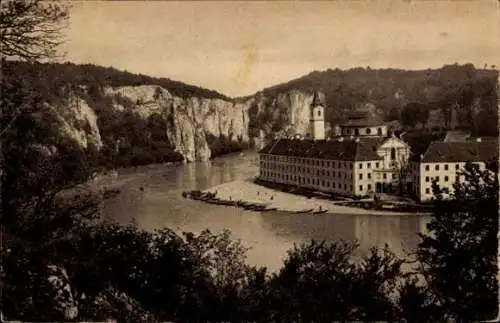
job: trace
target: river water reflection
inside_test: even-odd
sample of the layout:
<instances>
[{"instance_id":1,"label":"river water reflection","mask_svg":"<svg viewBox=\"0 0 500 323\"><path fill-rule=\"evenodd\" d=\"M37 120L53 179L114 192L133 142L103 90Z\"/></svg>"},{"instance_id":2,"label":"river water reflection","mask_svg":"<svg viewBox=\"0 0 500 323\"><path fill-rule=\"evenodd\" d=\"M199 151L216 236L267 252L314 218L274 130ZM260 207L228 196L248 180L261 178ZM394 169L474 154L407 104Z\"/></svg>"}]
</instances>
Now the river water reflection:
<instances>
[{"instance_id":1,"label":"river water reflection","mask_svg":"<svg viewBox=\"0 0 500 323\"><path fill-rule=\"evenodd\" d=\"M272 271L279 269L287 251L296 243L306 242L315 239L333 241L340 239L351 241L356 240L360 243L359 256L373 246L383 246L387 243L399 256L414 248L418 242L417 233L424 230L427 218L416 216L325 215L285 215L250 212L235 208L206 204L201 202L184 199L180 194L185 190L197 189L202 190L225 182L250 178L258 174L258 156L254 153L246 153L242 155L233 155L208 162L177 166L149 166L121 171L115 184L121 187L121 194L105 203L104 210L107 215L121 223L129 223L134 218L140 228L150 230L169 227L179 232L186 231L197 232L207 229L218 232L226 228L231 230L234 238L240 239L247 246L252 248L248 253L248 263L266 266Z\"/></svg>"}]
</instances>

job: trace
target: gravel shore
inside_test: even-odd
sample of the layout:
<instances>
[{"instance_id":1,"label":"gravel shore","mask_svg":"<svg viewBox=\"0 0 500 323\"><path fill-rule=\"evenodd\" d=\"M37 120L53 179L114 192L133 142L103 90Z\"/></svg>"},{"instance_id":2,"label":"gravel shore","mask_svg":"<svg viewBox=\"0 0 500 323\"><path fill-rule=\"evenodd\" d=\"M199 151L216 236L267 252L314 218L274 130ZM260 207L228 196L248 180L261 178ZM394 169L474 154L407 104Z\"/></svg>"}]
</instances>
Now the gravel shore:
<instances>
[{"instance_id":1,"label":"gravel shore","mask_svg":"<svg viewBox=\"0 0 500 323\"><path fill-rule=\"evenodd\" d=\"M353 207L334 205L331 201L319 199L314 197L309 199L306 197L274 190L254 183L250 180L244 181L234 181L225 183L206 190L204 192L216 193L217 198L224 200L242 201L252 203L266 204L270 208L277 208L279 211L292 212L314 209L314 211L326 210L331 214L375 215L415 215L414 213L394 212L387 211L369 210Z\"/></svg>"}]
</instances>

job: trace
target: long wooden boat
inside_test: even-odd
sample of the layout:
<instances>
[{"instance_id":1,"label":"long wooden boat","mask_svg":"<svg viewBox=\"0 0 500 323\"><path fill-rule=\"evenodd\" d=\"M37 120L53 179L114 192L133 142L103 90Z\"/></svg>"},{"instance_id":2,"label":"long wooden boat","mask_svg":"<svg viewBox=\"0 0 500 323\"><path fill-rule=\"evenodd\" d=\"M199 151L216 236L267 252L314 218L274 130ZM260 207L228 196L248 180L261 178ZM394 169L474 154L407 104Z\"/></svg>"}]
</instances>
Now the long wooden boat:
<instances>
[{"instance_id":1,"label":"long wooden boat","mask_svg":"<svg viewBox=\"0 0 500 323\"><path fill-rule=\"evenodd\" d=\"M312 213L316 215L317 214L323 214L328 212L328 211L326 208L325 210L315 211Z\"/></svg>"},{"instance_id":2,"label":"long wooden boat","mask_svg":"<svg viewBox=\"0 0 500 323\"><path fill-rule=\"evenodd\" d=\"M213 200L205 196L201 195L197 196L199 195L191 195L191 199L195 200L199 200L204 201Z\"/></svg>"},{"instance_id":3,"label":"long wooden boat","mask_svg":"<svg viewBox=\"0 0 500 323\"><path fill-rule=\"evenodd\" d=\"M256 211L263 211L268 207L264 205L252 205L254 206L250 206L246 208L247 210Z\"/></svg>"},{"instance_id":4,"label":"long wooden boat","mask_svg":"<svg viewBox=\"0 0 500 323\"><path fill-rule=\"evenodd\" d=\"M297 214L303 214L310 213L314 211L314 209L310 209L306 210L303 210L294 212Z\"/></svg>"}]
</instances>

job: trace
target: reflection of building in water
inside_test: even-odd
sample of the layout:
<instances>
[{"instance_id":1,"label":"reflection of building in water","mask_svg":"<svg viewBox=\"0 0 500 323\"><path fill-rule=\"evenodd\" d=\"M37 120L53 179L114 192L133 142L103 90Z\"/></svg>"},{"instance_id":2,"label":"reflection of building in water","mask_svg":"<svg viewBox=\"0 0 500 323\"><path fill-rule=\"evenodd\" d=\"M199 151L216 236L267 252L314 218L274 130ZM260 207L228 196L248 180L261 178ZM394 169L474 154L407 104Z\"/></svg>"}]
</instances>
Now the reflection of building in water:
<instances>
[{"instance_id":1,"label":"reflection of building in water","mask_svg":"<svg viewBox=\"0 0 500 323\"><path fill-rule=\"evenodd\" d=\"M326 215L306 216L298 214L296 215L289 215L265 213L262 217L262 224L265 229L273 232L273 234L282 238L285 237L292 243L310 242L312 239L320 241L324 240L332 242L337 241L342 239L351 242L356 239L356 234L355 221L354 217L346 215Z\"/></svg>"},{"instance_id":2,"label":"reflection of building in water","mask_svg":"<svg viewBox=\"0 0 500 323\"><path fill-rule=\"evenodd\" d=\"M399 255L402 251L399 225L400 217L386 217L364 216L358 216L356 219L356 237L360 244L360 248L366 250L374 246L382 247L386 244Z\"/></svg>"},{"instance_id":3,"label":"reflection of building in water","mask_svg":"<svg viewBox=\"0 0 500 323\"><path fill-rule=\"evenodd\" d=\"M356 216L356 236L359 241L361 249L367 250L373 246L383 247L386 243L398 256L403 256L408 252L414 250L418 243L418 237L417 233L420 232L420 226L422 222L420 217L382 216Z\"/></svg>"},{"instance_id":4,"label":"reflection of building in water","mask_svg":"<svg viewBox=\"0 0 500 323\"><path fill-rule=\"evenodd\" d=\"M358 255L365 254L372 246L383 247L386 243L399 256L404 256L416 247L418 242L418 233L421 229L424 218L415 216L406 217L396 216L374 216L332 215L314 216L273 214L267 213L261 216L262 227L271 232L277 237L289 240L290 244L308 242L313 239L318 240L335 241L344 240L350 242L357 240L360 245Z\"/></svg>"}]
</instances>

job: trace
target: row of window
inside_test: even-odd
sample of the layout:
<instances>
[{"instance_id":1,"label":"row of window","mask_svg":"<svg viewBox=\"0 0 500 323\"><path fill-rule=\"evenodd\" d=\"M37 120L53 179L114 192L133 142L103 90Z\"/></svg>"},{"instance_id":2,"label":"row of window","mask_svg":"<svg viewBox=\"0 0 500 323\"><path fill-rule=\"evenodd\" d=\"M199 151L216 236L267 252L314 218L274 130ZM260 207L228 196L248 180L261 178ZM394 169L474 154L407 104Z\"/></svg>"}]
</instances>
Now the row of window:
<instances>
[{"instance_id":1,"label":"row of window","mask_svg":"<svg viewBox=\"0 0 500 323\"><path fill-rule=\"evenodd\" d=\"M440 169L440 165L438 164L436 164L434 168L437 171L441 170ZM447 164L444 165L444 169L445 171L449 170L449 165ZM425 171L429 171L430 169L430 165L426 165L425 167ZM460 167L460 165L459 164L455 164L455 168L457 171Z\"/></svg>"},{"instance_id":2,"label":"row of window","mask_svg":"<svg viewBox=\"0 0 500 323\"><path fill-rule=\"evenodd\" d=\"M344 128L343 130L342 128L342 133L345 134L349 135L354 133L354 135L359 136L360 134L360 129L356 127L352 133L352 129L348 128ZM372 129L370 128L366 128L364 129L365 134L370 135L372 131ZM377 135L381 136L383 134L382 129L383 128L377 128Z\"/></svg>"},{"instance_id":3,"label":"row of window","mask_svg":"<svg viewBox=\"0 0 500 323\"><path fill-rule=\"evenodd\" d=\"M318 170L314 171L309 168L295 167L288 166L290 167L278 167L278 170L284 171L288 171L301 173L310 174L318 176L323 176L335 178L337 177L347 179L347 178L351 179L353 178L352 174L343 173L339 171L337 172L325 170ZM278 177L283 176L289 176L286 174L281 174L277 172L270 171L266 169L262 169L261 172L264 176ZM371 180L372 178L372 173L366 173L366 179ZM365 178L363 172L358 175L359 180L363 180ZM383 179L387 179L387 173L382 173ZM393 180L396 179L396 174L392 173L391 175ZM429 182L429 177L426 177L426 181ZM275 168L270 170L276 170Z\"/></svg>"},{"instance_id":4,"label":"row of window","mask_svg":"<svg viewBox=\"0 0 500 323\"><path fill-rule=\"evenodd\" d=\"M352 164L348 164L348 166L346 162L339 162L336 164L335 162L331 162L327 161L326 163L322 160L320 164L317 160L316 166L325 167L329 168L331 167L335 168L337 164L337 168L347 168L351 169L353 168ZM260 163L263 167L267 167L271 168L276 166L280 164L277 163L261 161ZM372 169L372 163L370 162L365 163L367 164L359 163L359 169L363 169L363 164L368 169ZM380 168L380 164L379 162L375 162L374 164L376 169ZM281 165L284 167L292 167L294 166L286 165ZM306 163L307 166L310 163ZM296 166L299 167L300 169L300 166Z\"/></svg>"},{"instance_id":5,"label":"row of window","mask_svg":"<svg viewBox=\"0 0 500 323\"><path fill-rule=\"evenodd\" d=\"M297 180L299 184L308 184L313 185L320 186L336 189L334 188L342 189L347 190L349 186L350 190L352 190L352 185L348 185L344 183L334 182L333 182L326 180L321 180L308 177L294 176L289 175L277 174L277 178L282 180L285 181L293 181L297 182ZM264 174L264 176L273 176L268 174Z\"/></svg>"},{"instance_id":6,"label":"row of window","mask_svg":"<svg viewBox=\"0 0 500 323\"><path fill-rule=\"evenodd\" d=\"M366 168L369 169L371 168L371 163L369 162L366 163ZM375 162L375 168L377 168L378 169L380 165L380 163L379 162ZM363 169L363 163L359 163L359 169Z\"/></svg>"},{"instance_id":7,"label":"row of window","mask_svg":"<svg viewBox=\"0 0 500 323\"><path fill-rule=\"evenodd\" d=\"M285 176L285 180L288 181L288 180L299 181L299 184L310 184L319 186L321 182L321 186L334 189L336 188L341 189L347 190L348 186L347 184L343 183L336 182L332 182L328 181L308 178L297 177L295 176L290 178L287 176ZM367 184L366 189L369 191L373 190L372 189L372 184ZM361 191L365 190L363 185L359 185L359 190ZM350 190L352 191L352 185L349 185Z\"/></svg>"},{"instance_id":8,"label":"row of window","mask_svg":"<svg viewBox=\"0 0 500 323\"><path fill-rule=\"evenodd\" d=\"M433 194L430 188L426 188L425 190L425 194L428 195ZM442 188L443 192L447 194L449 194L450 191L449 188L445 187L446 188Z\"/></svg>"},{"instance_id":9,"label":"row of window","mask_svg":"<svg viewBox=\"0 0 500 323\"><path fill-rule=\"evenodd\" d=\"M395 173L391 173L391 177L393 180L396 179L396 175ZM362 173L358 175L359 179L359 180L363 180L364 178ZM372 179L372 175L371 173L367 173L367 179ZM387 173L382 173L382 177L383 179L387 179Z\"/></svg>"},{"instance_id":10,"label":"row of window","mask_svg":"<svg viewBox=\"0 0 500 323\"><path fill-rule=\"evenodd\" d=\"M310 174L318 176L324 176L331 177L329 176L335 177L336 172L322 169L323 170L294 166L287 166L271 165L268 167L262 167L263 171L270 170L274 171L289 172L295 172L307 174ZM338 170L338 177L342 177L342 173ZM343 173L345 178L347 178L347 173ZM350 178L352 178L352 174L350 174Z\"/></svg>"},{"instance_id":11,"label":"row of window","mask_svg":"<svg viewBox=\"0 0 500 323\"><path fill-rule=\"evenodd\" d=\"M433 179L431 177L427 176L425 178L425 182L429 182ZM448 176L444 176L444 182L448 182L450 181L450 177ZM435 180L438 182L440 181L440 176L435 176L434 179ZM457 181L459 179L460 175L458 174L456 174L455 181Z\"/></svg>"},{"instance_id":12,"label":"row of window","mask_svg":"<svg viewBox=\"0 0 500 323\"><path fill-rule=\"evenodd\" d=\"M367 189L369 192L372 188L372 185L370 184L367 185ZM363 185L359 185L359 190L362 191L363 191Z\"/></svg>"},{"instance_id":13,"label":"row of window","mask_svg":"<svg viewBox=\"0 0 500 323\"><path fill-rule=\"evenodd\" d=\"M313 166L324 167L331 168L329 167L346 168L352 169L353 167L351 162L340 161L336 162L334 161L316 160L305 158L285 156L269 155L261 155L261 164L266 165L270 165L270 163L266 163L263 161L268 161L296 163ZM368 162L364 164L362 163L360 161L359 165L359 169L363 169L363 165L369 169L372 167L372 163ZM380 163L375 161L375 168L380 168Z\"/></svg>"},{"instance_id":14,"label":"row of window","mask_svg":"<svg viewBox=\"0 0 500 323\"><path fill-rule=\"evenodd\" d=\"M269 171L264 170L260 173L264 176L280 178L288 180L290 177L290 180L295 177L292 175ZM344 173L338 172L338 174L337 178L342 179L342 178L347 179L351 179L353 178L352 174L350 174ZM323 174L323 176L330 176L330 172L325 172L328 174ZM335 173L336 172L331 172L333 178L336 178ZM319 174L315 174L318 175L319 177ZM323 173L325 173L324 170ZM368 177L371 178L371 177L372 176Z\"/></svg>"},{"instance_id":15,"label":"row of window","mask_svg":"<svg viewBox=\"0 0 500 323\"><path fill-rule=\"evenodd\" d=\"M264 170L260 172L265 176L281 178L288 180L290 175L287 174L281 174L281 173ZM316 170L316 172L312 172L313 175L320 176L325 176L330 177L330 173L332 178L336 178L336 173L322 170L323 171ZM352 174L342 173L337 171L337 178L351 179L353 178ZM366 173L366 179L371 180L372 178L372 173ZM363 180L364 177L362 173L358 175L359 180ZM387 179L387 172L382 174L383 179ZM391 175L393 180L396 179L396 174L392 173ZM426 182L429 182L429 177L426 177ZM309 170L308 168L306 174L310 174ZM449 181L447 175L445 181ZM289 179L293 178L291 174ZM439 180L439 177L436 178Z\"/></svg>"}]
</instances>

